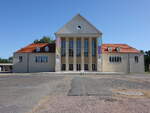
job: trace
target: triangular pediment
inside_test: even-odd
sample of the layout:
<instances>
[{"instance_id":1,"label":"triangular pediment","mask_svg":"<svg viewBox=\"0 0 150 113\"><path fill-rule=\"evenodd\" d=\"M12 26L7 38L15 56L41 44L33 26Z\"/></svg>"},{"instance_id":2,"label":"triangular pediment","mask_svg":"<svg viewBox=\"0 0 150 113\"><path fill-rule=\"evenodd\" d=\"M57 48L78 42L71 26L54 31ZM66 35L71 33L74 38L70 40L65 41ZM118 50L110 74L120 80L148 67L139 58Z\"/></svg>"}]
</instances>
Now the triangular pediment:
<instances>
[{"instance_id":1,"label":"triangular pediment","mask_svg":"<svg viewBox=\"0 0 150 113\"><path fill-rule=\"evenodd\" d=\"M95 34L99 35L102 33L97 29L89 22L83 17L79 14L78 14L74 17L66 24L55 33L58 34Z\"/></svg>"}]
</instances>

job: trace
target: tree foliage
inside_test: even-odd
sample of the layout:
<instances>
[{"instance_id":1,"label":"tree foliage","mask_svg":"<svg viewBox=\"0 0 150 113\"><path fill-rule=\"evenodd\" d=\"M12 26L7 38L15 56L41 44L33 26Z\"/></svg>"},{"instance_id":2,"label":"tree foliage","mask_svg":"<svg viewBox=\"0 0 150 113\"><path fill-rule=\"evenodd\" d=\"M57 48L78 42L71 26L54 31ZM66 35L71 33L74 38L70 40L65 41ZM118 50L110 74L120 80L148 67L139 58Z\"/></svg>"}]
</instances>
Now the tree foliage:
<instances>
[{"instance_id":1,"label":"tree foliage","mask_svg":"<svg viewBox=\"0 0 150 113\"><path fill-rule=\"evenodd\" d=\"M12 63L12 57L8 57L10 58L6 59L0 58L0 63ZM11 58L11 60L9 59Z\"/></svg>"},{"instance_id":2,"label":"tree foliage","mask_svg":"<svg viewBox=\"0 0 150 113\"><path fill-rule=\"evenodd\" d=\"M56 41L51 38L52 37L47 36L43 36L42 38L38 40L39 39L34 40L33 44L34 43L54 43Z\"/></svg>"},{"instance_id":3,"label":"tree foliage","mask_svg":"<svg viewBox=\"0 0 150 113\"><path fill-rule=\"evenodd\" d=\"M144 53L144 59L145 67L145 71L150 71L149 69L150 61L150 50L146 51Z\"/></svg>"}]
</instances>

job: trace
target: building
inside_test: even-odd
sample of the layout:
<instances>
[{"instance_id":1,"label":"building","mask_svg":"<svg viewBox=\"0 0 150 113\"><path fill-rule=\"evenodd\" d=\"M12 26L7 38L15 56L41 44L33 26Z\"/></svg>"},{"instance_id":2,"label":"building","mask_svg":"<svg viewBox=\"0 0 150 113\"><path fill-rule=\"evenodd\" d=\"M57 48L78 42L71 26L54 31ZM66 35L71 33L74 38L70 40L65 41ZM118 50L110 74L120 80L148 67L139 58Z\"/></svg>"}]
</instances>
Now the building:
<instances>
[{"instance_id":1,"label":"building","mask_svg":"<svg viewBox=\"0 0 150 113\"><path fill-rule=\"evenodd\" d=\"M14 53L14 61L13 72L49 72L54 71L58 72L63 71L85 71L94 72L92 71L101 72L121 72L125 73L134 72L144 72L144 58L142 53L136 49L129 46L130 45L122 44L102 44L102 32L97 29L89 22L83 17L79 14L78 14L70 21L55 33L56 39L56 45L55 43L51 44L44 43L38 44L31 44L26 47L21 49Z\"/></svg>"}]
</instances>

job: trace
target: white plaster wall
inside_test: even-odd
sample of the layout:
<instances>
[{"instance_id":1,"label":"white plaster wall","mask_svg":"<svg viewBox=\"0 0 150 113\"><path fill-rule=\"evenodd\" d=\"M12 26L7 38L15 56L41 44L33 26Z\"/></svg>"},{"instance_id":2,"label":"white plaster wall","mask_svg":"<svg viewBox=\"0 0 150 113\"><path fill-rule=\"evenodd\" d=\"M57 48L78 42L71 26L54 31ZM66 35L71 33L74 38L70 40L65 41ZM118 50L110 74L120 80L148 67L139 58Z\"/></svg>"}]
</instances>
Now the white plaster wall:
<instances>
[{"instance_id":1,"label":"white plaster wall","mask_svg":"<svg viewBox=\"0 0 150 113\"><path fill-rule=\"evenodd\" d=\"M55 71L55 53L33 53L29 55L29 72L50 72ZM48 62L46 63L36 63L35 60L36 56L48 56Z\"/></svg>"},{"instance_id":2,"label":"white plaster wall","mask_svg":"<svg viewBox=\"0 0 150 113\"><path fill-rule=\"evenodd\" d=\"M128 55L130 56L129 62L130 60L130 72L133 73L143 73L144 71L144 56L141 52L141 54L132 54ZM137 62L136 64L134 57L137 56L138 56L139 60L138 64Z\"/></svg>"},{"instance_id":3,"label":"white plaster wall","mask_svg":"<svg viewBox=\"0 0 150 113\"><path fill-rule=\"evenodd\" d=\"M20 72L24 73L27 72L27 53L14 53L13 60L13 72ZM19 62L19 56L22 56L23 57L23 61L21 62Z\"/></svg>"},{"instance_id":4,"label":"white plaster wall","mask_svg":"<svg viewBox=\"0 0 150 113\"><path fill-rule=\"evenodd\" d=\"M121 54L117 53L113 54L114 53L111 53L107 54L102 54L102 71L105 72L119 72L128 73L128 67L129 69L128 64L128 54ZM120 63L115 63L109 62L109 56L121 56L122 58L122 62Z\"/></svg>"},{"instance_id":5,"label":"white plaster wall","mask_svg":"<svg viewBox=\"0 0 150 113\"><path fill-rule=\"evenodd\" d=\"M14 53L13 68L13 72L19 72L23 73L30 72L46 72L55 71L55 53ZM48 56L48 62L46 63L36 63L35 61L35 57L38 56L43 56L41 55ZM23 58L23 62L19 62L19 56L22 56ZM28 59L30 61L27 64ZM28 58L27 57L28 55Z\"/></svg>"}]
</instances>

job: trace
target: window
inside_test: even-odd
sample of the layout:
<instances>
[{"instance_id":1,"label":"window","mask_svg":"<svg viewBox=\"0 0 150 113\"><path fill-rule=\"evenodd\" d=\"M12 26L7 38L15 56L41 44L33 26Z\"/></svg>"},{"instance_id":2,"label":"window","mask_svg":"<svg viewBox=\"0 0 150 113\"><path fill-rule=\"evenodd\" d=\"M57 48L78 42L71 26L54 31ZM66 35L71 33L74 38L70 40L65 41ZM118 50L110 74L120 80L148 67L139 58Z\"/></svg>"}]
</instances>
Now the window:
<instances>
[{"instance_id":1,"label":"window","mask_svg":"<svg viewBox=\"0 0 150 113\"><path fill-rule=\"evenodd\" d=\"M109 58L109 62L112 63L118 63L122 62L122 58L119 56L110 56Z\"/></svg>"},{"instance_id":2,"label":"window","mask_svg":"<svg viewBox=\"0 0 150 113\"><path fill-rule=\"evenodd\" d=\"M69 64L69 70L72 71L73 69L73 64Z\"/></svg>"},{"instance_id":3,"label":"window","mask_svg":"<svg viewBox=\"0 0 150 113\"><path fill-rule=\"evenodd\" d=\"M84 56L86 56L87 58L88 54L88 39L85 39L84 42Z\"/></svg>"},{"instance_id":4,"label":"window","mask_svg":"<svg viewBox=\"0 0 150 113\"><path fill-rule=\"evenodd\" d=\"M22 62L23 61L23 57L21 56L19 56L19 62Z\"/></svg>"},{"instance_id":5,"label":"window","mask_svg":"<svg viewBox=\"0 0 150 113\"><path fill-rule=\"evenodd\" d=\"M61 69L63 71L67 70L66 69L66 64L62 64Z\"/></svg>"},{"instance_id":6,"label":"window","mask_svg":"<svg viewBox=\"0 0 150 113\"><path fill-rule=\"evenodd\" d=\"M66 42L67 41L63 40L61 42L61 56L65 56L66 52Z\"/></svg>"},{"instance_id":7,"label":"window","mask_svg":"<svg viewBox=\"0 0 150 113\"><path fill-rule=\"evenodd\" d=\"M73 40L69 40L69 56L73 57Z\"/></svg>"},{"instance_id":8,"label":"window","mask_svg":"<svg viewBox=\"0 0 150 113\"><path fill-rule=\"evenodd\" d=\"M35 61L37 63L47 63L48 61L48 56L36 56Z\"/></svg>"},{"instance_id":9,"label":"window","mask_svg":"<svg viewBox=\"0 0 150 113\"><path fill-rule=\"evenodd\" d=\"M112 47L108 47L107 50L108 48L108 52L112 52Z\"/></svg>"},{"instance_id":10,"label":"window","mask_svg":"<svg viewBox=\"0 0 150 113\"><path fill-rule=\"evenodd\" d=\"M121 48L119 47L117 47L116 50L118 52L120 52Z\"/></svg>"},{"instance_id":11,"label":"window","mask_svg":"<svg viewBox=\"0 0 150 113\"><path fill-rule=\"evenodd\" d=\"M81 64L77 64L77 65L76 68L77 66L77 71L81 70Z\"/></svg>"},{"instance_id":12,"label":"window","mask_svg":"<svg viewBox=\"0 0 150 113\"><path fill-rule=\"evenodd\" d=\"M88 70L88 64L84 64L84 70Z\"/></svg>"},{"instance_id":13,"label":"window","mask_svg":"<svg viewBox=\"0 0 150 113\"><path fill-rule=\"evenodd\" d=\"M92 56L96 56L96 40L94 38L92 41Z\"/></svg>"},{"instance_id":14,"label":"window","mask_svg":"<svg viewBox=\"0 0 150 113\"><path fill-rule=\"evenodd\" d=\"M81 26L79 24L76 28L77 30L81 30Z\"/></svg>"},{"instance_id":15,"label":"window","mask_svg":"<svg viewBox=\"0 0 150 113\"><path fill-rule=\"evenodd\" d=\"M49 47L47 45L45 48L46 53L47 52L49 51Z\"/></svg>"},{"instance_id":16,"label":"window","mask_svg":"<svg viewBox=\"0 0 150 113\"><path fill-rule=\"evenodd\" d=\"M77 40L76 43L76 47L77 45L76 50L76 55L77 57L81 56L81 40Z\"/></svg>"},{"instance_id":17,"label":"window","mask_svg":"<svg viewBox=\"0 0 150 113\"><path fill-rule=\"evenodd\" d=\"M92 70L95 71L96 71L96 64L92 64Z\"/></svg>"},{"instance_id":18,"label":"window","mask_svg":"<svg viewBox=\"0 0 150 113\"><path fill-rule=\"evenodd\" d=\"M38 47L36 47L36 52L40 52L40 48Z\"/></svg>"},{"instance_id":19,"label":"window","mask_svg":"<svg viewBox=\"0 0 150 113\"><path fill-rule=\"evenodd\" d=\"M134 58L136 63L140 62L139 61L138 56L135 56Z\"/></svg>"}]
</instances>

